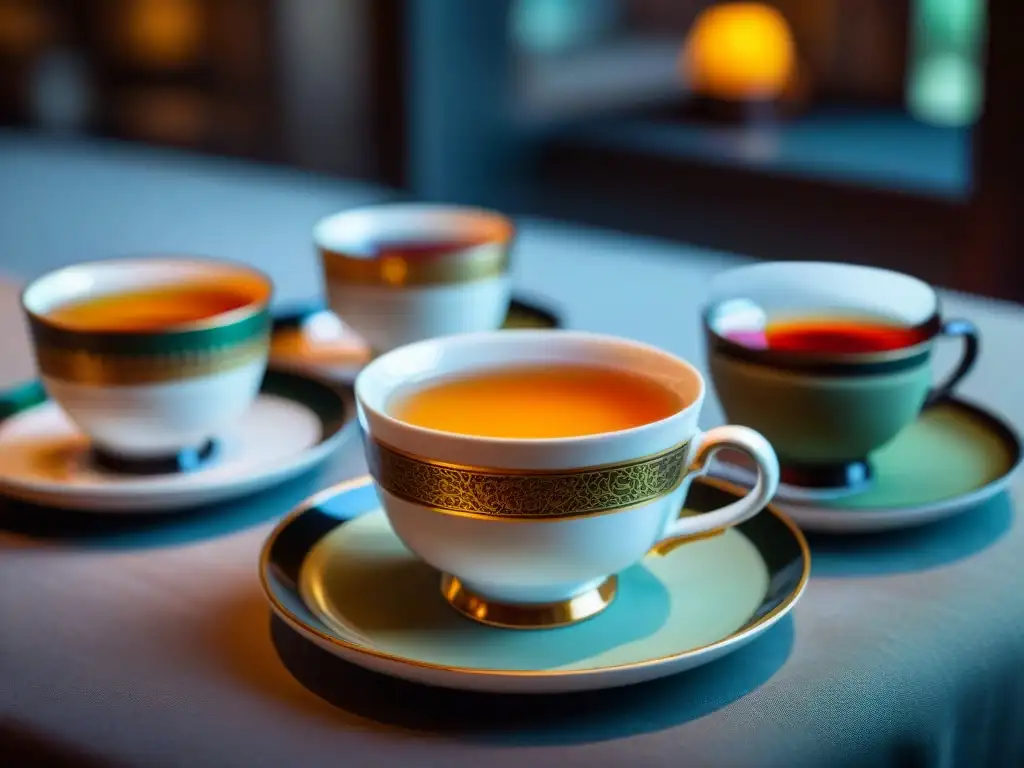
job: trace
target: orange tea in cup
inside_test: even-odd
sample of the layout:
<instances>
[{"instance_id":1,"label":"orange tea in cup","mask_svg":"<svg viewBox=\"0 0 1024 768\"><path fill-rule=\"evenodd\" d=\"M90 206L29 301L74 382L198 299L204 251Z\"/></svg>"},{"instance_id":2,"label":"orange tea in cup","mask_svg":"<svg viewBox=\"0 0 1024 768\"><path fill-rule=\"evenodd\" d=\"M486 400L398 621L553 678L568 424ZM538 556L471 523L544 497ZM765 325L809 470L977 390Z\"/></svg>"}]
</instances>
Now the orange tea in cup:
<instances>
[{"instance_id":1,"label":"orange tea in cup","mask_svg":"<svg viewBox=\"0 0 1024 768\"><path fill-rule=\"evenodd\" d=\"M447 432L485 437L532 439L572 437L625 430L664 419L685 407L682 396L651 378L620 369L587 365L560 364L552 366L515 366L485 370L431 380L393 397L388 406L389 413L406 424Z\"/></svg>"}]
</instances>

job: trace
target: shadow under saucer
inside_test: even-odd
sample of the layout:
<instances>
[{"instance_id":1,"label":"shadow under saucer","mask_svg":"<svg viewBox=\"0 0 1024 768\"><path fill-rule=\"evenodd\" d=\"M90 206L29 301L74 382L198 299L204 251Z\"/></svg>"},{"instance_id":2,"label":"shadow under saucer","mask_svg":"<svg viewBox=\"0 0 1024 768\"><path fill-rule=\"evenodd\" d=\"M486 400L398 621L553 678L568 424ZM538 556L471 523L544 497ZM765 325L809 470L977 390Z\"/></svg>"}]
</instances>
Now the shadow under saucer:
<instances>
[{"instance_id":1,"label":"shadow under saucer","mask_svg":"<svg viewBox=\"0 0 1024 768\"><path fill-rule=\"evenodd\" d=\"M701 718L740 699L768 681L790 656L794 640L793 619L788 615L750 645L705 666L662 679L610 690L542 695L493 694L434 688L371 672L336 657L307 640L274 615L270 624L271 639L283 665L304 687L331 704L354 715L396 727L439 734L455 739L510 746L561 745L611 740L661 730Z\"/></svg>"},{"instance_id":2,"label":"shadow under saucer","mask_svg":"<svg viewBox=\"0 0 1024 768\"><path fill-rule=\"evenodd\" d=\"M813 557L814 576L866 576L918 571L939 567L976 554L993 545L1008 532L1012 525L1014 514L1013 502L1009 493L1004 491L985 502L957 516L915 528L880 533L846 534L839 536L824 534L806 533Z\"/></svg>"},{"instance_id":3,"label":"shadow under saucer","mask_svg":"<svg viewBox=\"0 0 1024 768\"><path fill-rule=\"evenodd\" d=\"M103 549L119 549L168 547L226 535L258 525L279 517L299 500L323 487L328 472L323 468L317 467L274 488L232 500L172 513L134 515L121 513L83 512L42 506L0 497L0 532L10 533L36 542L72 544L76 546Z\"/></svg>"}]
</instances>

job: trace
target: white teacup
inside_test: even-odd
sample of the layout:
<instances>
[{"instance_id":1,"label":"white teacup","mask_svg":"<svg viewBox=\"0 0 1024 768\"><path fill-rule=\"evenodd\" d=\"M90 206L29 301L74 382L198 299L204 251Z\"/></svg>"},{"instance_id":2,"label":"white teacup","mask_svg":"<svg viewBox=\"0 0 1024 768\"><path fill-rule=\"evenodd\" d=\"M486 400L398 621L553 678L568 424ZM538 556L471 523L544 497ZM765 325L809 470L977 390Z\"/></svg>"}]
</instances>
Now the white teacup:
<instances>
[{"instance_id":1,"label":"white teacup","mask_svg":"<svg viewBox=\"0 0 1024 768\"><path fill-rule=\"evenodd\" d=\"M179 257L156 257L105 260L78 264L51 272L31 282L21 296L29 322L37 364L46 391L90 439L97 452L123 469L173 462L182 451L202 451L219 433L243 416L257 395L267 365L271 319L269 309L273 284L264 274L245 265L228 261ZM61 319L60 308L86 301L141 292L179 290L182 297L204 286L227 292L229 309L159 326L105 328L92 322Z\"/></svg>"},{"instance_id":2,"label":"white teacup","mask_svg":"<svg viewBox=\"0 0 1024 768\"><path fill-rule=\"evenodd\" d=\"M453 334L493 330L502 326L510 301L509 255L515 230L510 220L499 213L473 208L421 203L398 203L357 208L326 217L314 227L314 240L321 256L329 308L379 352L420 340ZM431 252L418 254L402 249L409 245Z\"/></svg>"},{"instance_id":3,"label":"white teacup","mask_svg":"<svg viewBox=\"0 0 1024 768\"><path fill-rule=\"evenodd\" d=\"M524 330L462 335L416 343L380 356L360 372L355 387L368 461L383 507L395 532L410 550L444 574L442 588L449 601L473 619L503 626L538 627L569 623L595 614L611 603L615 588L614 575L636 563L659 542L696 536L741 523L761 510L777 490L780 469L773 449L760 434L741 426L722 426L701 433L697 422L706 392L703 377L691 364L651 346L612 337L568 331ZM610 433L553 439L486 438L431 430L404 423L389 414L389 399L419 382L474 371L538 364L578 364L616 368L648 376L680 394L687 405L670 417L635 428ZM702 472L719 448L737 449L749 455L758 469L758 481L747 496L718 510L697 516L678 517L691 479Z\"/></svg>"}]
</instances>

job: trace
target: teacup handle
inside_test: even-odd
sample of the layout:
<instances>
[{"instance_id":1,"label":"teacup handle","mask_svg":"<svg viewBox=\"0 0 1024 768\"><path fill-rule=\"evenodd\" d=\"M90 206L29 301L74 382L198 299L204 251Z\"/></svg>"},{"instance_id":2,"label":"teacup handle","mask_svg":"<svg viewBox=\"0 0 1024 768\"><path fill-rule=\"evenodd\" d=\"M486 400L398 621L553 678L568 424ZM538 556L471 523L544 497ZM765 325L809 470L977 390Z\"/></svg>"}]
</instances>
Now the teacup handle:
<instances>
[{"instance_id":1,"label":"teacup handle","mask_svg":"<svg viewBox=\"0 0 1024 768\"><path fill-rule=\"evenodd\" d=\"M963 349L960 361L954 370L944 382L935 386L929 394L925 403L925 407L932 405L950 396L954 389L973 367L977 360L980 350L980 333L974 324L965 319L952 319L944 322L940 334L947 337L959 337L963 339Z\"/></svg>"},{"instance_id":2,"label":"teacup handle","mask_svg":"<svg viewBox=\"0 0 1024 768\"><path fill-rule=\"evenodd\" d=\"M687 474L703 475L716 452L724 448L738 450L748 455L757 467L757 479L753 488L742 498L719 509L698 515L676 518L669 523L659 541L663 544L678 542L739 524L760 512L776 493L780 478L779 462L772 446L761 434L747 427L730 425L717 427L703 433L699 433L693 438L687 460Z\"/></svg>"}]
</instances>

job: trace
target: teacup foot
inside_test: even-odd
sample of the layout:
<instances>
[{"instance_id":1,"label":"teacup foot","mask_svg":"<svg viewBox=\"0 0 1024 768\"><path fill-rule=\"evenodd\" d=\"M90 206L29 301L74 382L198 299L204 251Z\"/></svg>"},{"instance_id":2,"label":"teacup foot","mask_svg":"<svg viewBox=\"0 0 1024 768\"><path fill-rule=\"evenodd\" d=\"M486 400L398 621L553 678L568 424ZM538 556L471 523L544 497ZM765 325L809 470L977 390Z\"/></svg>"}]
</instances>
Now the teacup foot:
<instances>
[{"instance_id":1,"label":"teacup foot","mask_svg":"<svg viewBox=\"0 0 1024 768\"><path fill-rule=\"evenodd\" d=\"M213 440L209 440L200 447L191 449L185 449L174 454L141 458L119 455L95 446L91 449L92 461L100 468L121 474L140 475L153 475L174 474L193 471L214 458L217 451L217 443Z\"/></svg>"},{"instance_id":2,"label":"teacup foot","mask_svg":"<svg viewBox=\"0 0 1024 768\"><path fill-rule=\"evenodd\" d=\"M469 619L491 626L514 629L545 629L571 625L593 617L605 610L614 601L617 591L617 577L612 575L596 587L568 599L556 602L527 604L499 602L475 593L467 588L454 576L443 574L441 581L441 593L450 605Z\"/></svg>"},{"instance_id":3,"label":"teacup foot","mask_svg":"<svg viewBox=\"0 0 1024 768\"><path fill-rule=\"evenodd\" d=\"M869 485L873 479L872 468L867 460L857 460L843 463L817 464L800 464L783 462L781 469L781 480L784 484L798 488L824 490L838 490L847 489L851 491L861 490Z\"/></svg>"}]
</instances>

